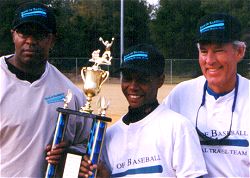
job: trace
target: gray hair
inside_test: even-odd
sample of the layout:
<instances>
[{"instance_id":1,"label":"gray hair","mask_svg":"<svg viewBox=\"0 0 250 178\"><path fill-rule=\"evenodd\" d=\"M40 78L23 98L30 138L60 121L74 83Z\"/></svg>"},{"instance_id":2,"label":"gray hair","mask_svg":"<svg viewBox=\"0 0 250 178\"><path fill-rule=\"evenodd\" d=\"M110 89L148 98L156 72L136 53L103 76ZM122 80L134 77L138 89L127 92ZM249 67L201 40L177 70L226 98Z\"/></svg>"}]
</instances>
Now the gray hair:
<instances>
[{"instance_id":1,"label":"gray hair","mask_svg":"<svg viewBox=\"0 0 250 178\"><path fill-rule=\"evenodd\" d=\"M242 41L233 41L232 44L236 47L242 47L246 48L247 47L246 42Z\"/></svg>"},{"instance_id":2,"label":"gray hair","mask_svg":"<svg viewBox=\"0 0 250 178\"><path fill-rule=\"evenodd\" d=\"M245 50L247 46L246 43L247 42L242 41L238 41L236 40L232 42L233 46L236 47L243 47ZM199 42L196 44L198 49L200 49L200 43Z\"/></svg>"},{"instance_id":3,"label":"gray hair","mask_svg":"<svg viewBox=\"0 0 250 178\"><path fill-rule=\"evenodd\" d=\"M247 48L246 42L242 41L234 40L236 41L231 42L233 46L234 49L241 48L243 48L243 58L245 56L246 46ZM200 50L200 43L199 42L195 45L197 45L198 50Z\"/></svg>"}]
</instances>

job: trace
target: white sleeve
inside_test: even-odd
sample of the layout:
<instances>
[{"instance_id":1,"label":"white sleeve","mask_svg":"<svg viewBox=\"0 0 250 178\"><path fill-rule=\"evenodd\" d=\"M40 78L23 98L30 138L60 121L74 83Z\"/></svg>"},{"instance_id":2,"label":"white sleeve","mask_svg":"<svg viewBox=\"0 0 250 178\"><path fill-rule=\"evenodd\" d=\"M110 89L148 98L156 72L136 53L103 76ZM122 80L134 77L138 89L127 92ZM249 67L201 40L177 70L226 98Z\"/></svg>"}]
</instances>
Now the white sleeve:
<instances>
[{"instance_id":1,"label":"white sleeve","mask_svg":"<svg viewBox=\"0 0 250 178\"><path fill-rule=\"evenodd\" d=\"M181 114L181 106L182 102L180 100L181 95L178 95L178 91L177 88L175 88L168 94L170 95L166 96L162 103L162 104L165 108L170 109L176 112Z\"/></svg>"},{"instance_id":2,"label":"white sleeve","mask_svg":"<svg viewBox=\"0 0 250 178\"><path fill-rule=\"evenodd\" d=\"M185 119L183 119L184 121L176 131L176 138L174 146L173 161L173 167L175 168L177 177L198 177L207 174L205 163L202 152L198 136L195 130L189 121Z\"/></svg>"}]
</instances>

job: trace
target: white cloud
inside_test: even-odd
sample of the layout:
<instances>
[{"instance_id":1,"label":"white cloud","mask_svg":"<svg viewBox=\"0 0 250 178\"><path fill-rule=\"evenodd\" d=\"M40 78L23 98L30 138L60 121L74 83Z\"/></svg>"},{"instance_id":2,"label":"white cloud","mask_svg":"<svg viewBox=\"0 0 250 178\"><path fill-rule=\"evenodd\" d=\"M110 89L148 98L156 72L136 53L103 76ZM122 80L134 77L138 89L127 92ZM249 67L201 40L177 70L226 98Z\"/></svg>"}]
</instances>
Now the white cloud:
<instances>
[{"instance_id":1,"label":"white cloud","mask_svg":"<svg viewBox=\"0 0 250 178\"><path fill-rule=\"evenodd\" d=\"M148 3L152 5L157 5L159 2L159 0L147 0Z\"/></svg>"}]
</instances>

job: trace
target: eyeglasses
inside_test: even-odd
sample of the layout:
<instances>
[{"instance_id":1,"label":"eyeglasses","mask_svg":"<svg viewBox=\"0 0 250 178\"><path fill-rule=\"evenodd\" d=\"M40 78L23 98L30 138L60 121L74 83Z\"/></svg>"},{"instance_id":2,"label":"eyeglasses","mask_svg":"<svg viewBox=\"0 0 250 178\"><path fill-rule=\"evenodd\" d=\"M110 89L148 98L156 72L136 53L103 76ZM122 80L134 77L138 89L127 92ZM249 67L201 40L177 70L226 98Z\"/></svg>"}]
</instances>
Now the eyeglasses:
<instances>
[{"instance_id":1,"label":"eyeglasses","mask_svg":"<svg viewBox=\"0 0 250 178\"><path fill-rule=\"evenodd\" d=\"M229 130L225 136L221 138L215 138L209 137L201 131L199 130L198 126L198 122L200 110L203 107L205 107L201 105L198 110L197 112L196 119L196 130L199 136L205 141L211 141L209 142L213 141L216 142L221 141L226 139L230 136L232 125L233 115L233 111L231 114L231 119L230 123Z\"/></svg>"},{"instance_id":2,"label":"eyeglasses","mask_svg":"<svg viewBox=\"0 0 250 178\"><path fill-rule=\"evenodd\" d=\"M203 90L203 95L201 104L197 112L196 119L196 130L199 136L205 141L209 141L213 143L213 145L219 145L221 141L225 140L226 139L230 136L232 125L233 117L233 113L235 109L237 97L238 91L238 77L237 75L236 83L235 87L234 98L231 111L232 111L231 116L231 120L229 130L226 135L222 138L213 138L209 137L203 133L203 132L199 130L198 126L198 122L199 114L201 108L204 107L205 103L205 99L207 87L207 81L205 82Z\"/></svg>"},{"instance_id":3,"label":"eyeglasses","mask_svg":"<svg viewBox=\"0 0 250 178\"><path fill-rule=\"evenodd\" d=\"M17 29L15 30L17 34L20 38L26 39L31 36L35 39L40 41L45 39L48 38L48 37L50 33L44 30L36 28L27 28L23 27L19 29Z\"/></svg>"}]
</instances>

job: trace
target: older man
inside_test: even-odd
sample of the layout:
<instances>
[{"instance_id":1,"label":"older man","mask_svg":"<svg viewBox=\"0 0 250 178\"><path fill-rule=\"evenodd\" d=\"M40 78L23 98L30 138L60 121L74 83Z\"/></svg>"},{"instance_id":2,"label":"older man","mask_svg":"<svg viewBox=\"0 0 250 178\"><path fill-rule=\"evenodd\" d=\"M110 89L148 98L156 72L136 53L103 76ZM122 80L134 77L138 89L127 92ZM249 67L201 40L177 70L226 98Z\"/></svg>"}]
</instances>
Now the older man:
<instances>
[{"instance_id":1,"label":"older man","mask_svg":"<svg viewBox=\"0 0 250 178\"><path fill-rule=\"evenodd\" d=\"M203 153L208 171L208 177L250 177L250 152L249 147L250 123L249 112L250 114L249 80L237 73L237 64L241 61L244 56L246 48L245 43L240 40L241 26L237 19L227 14L211 14L201 19L198 26L197 35L197 45L199 53L199 62L203 75L195 79L178 84L167 97L164 102L167 107L185 116L191 120L199 135Z\"/></svg>"}]
</instances>

